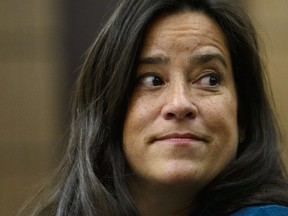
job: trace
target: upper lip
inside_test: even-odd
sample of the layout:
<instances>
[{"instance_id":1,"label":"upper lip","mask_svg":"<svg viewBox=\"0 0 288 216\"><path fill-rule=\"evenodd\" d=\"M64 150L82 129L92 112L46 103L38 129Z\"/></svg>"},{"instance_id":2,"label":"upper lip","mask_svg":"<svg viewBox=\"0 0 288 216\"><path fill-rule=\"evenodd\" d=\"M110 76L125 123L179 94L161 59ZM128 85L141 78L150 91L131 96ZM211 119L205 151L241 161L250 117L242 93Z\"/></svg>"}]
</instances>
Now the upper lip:
<instances>
[{"instance_id":1,"label":"upper lip","mask_svg":"<svg viewBox=\"0 0 288 216\"><path fill-rule=\"evenodd\" d=\"M155 141L171 139L185 139L198 140L205 141L205 139L200 136L196 135L192 133L188 133L184 132L186 133L176 132L171 132L173 133L169 133L158 136L155 139Z\"/></svg>"}]
</instances>

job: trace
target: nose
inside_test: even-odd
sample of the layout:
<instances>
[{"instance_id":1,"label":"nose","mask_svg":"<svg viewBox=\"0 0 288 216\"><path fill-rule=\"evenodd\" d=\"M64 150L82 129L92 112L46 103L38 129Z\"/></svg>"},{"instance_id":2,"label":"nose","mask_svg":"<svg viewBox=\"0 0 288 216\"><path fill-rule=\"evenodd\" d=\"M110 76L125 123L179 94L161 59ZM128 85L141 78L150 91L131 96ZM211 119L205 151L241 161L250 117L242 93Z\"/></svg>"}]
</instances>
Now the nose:
<instances>
[{"instance_id":1,"label":"nose","mask_svg":"<svg viewBox=\"0 0 288 216\"><path fill-rule=\"evenodd\" d=\"M161 111L161 115L162 115L164 119L169 120L174 119L178 120L187 119L192 119L196 117L198 113L198 109L196 105L193 103L191 90L187 89L187 87L183 84L180 84L176 85L168 91L167 92L165 99L165 103Z\"/></svg>"}]
</instances>

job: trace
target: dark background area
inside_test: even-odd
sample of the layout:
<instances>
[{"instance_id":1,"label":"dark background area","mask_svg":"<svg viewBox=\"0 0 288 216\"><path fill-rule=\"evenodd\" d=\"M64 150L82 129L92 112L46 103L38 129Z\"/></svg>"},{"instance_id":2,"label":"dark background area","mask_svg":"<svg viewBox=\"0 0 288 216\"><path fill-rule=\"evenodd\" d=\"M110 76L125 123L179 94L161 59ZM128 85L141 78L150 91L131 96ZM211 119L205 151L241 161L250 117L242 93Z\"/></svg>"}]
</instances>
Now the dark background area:
<instances>
[{"instance_id":1,"label":"dark background area","mask_svg":"<svg viewBox=\"0 0 288 216\"><path fill-rule=\"evenodd\" d=\"M68 68L69 74L73 71L77 71L83 62L85 58L86 51L93 42L102 27L108 19L112 13L117 3L117 0L107 0L103 1L89 0L82 1L76 0L71 0L67 5L67 30L65 38L66 42L67 54L69 64Z\"/></svg>"}]
</instances>

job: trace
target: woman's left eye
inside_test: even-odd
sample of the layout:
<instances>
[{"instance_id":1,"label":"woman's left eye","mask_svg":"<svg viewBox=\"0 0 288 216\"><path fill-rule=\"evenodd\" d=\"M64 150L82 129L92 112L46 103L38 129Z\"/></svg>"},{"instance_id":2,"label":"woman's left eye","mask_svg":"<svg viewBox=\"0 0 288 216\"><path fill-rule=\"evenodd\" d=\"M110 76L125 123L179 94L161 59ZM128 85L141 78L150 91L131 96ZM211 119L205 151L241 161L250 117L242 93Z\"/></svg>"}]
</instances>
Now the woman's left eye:
<instances>
[{"instance_id":1,"label":"woman's left eye","mask_svg":"<svg viewBox=\"0 0 288 216\"><path fill-rule=\"evenodd\" d=\"M223 78L222 78L221 74L214 72L212 73L210 73L200 78L196 83L199 85L201 85L211 87L217 87L221 82Z\"/></svg>"}]
</instances>

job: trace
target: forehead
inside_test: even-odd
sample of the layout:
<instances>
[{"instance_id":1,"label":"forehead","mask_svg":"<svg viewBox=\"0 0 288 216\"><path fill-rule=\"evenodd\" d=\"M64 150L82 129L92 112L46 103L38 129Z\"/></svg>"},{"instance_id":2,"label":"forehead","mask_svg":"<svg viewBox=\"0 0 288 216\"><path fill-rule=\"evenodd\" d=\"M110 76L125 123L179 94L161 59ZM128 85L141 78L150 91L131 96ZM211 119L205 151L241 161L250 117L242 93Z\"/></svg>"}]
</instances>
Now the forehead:
<instances>
[{"instance_id":1,"label":"forehead","mask_svg":"<svg viewBox=\"0 0 288 216\"><path fill-rule=\"evenodd\" d=\"M212 46L216 48L225 55L229 56L228 47L227 49L225 37L218 23L208 16L201 12L190 12L184 12L159 16L155 20L151 22L147 29L146 34L144 38L144 42L142 52L146 52L153 48L157 47L161 49L161 46L182 46L188 49L194 50L202 46Z\"/></svg>"}]
</instances>

